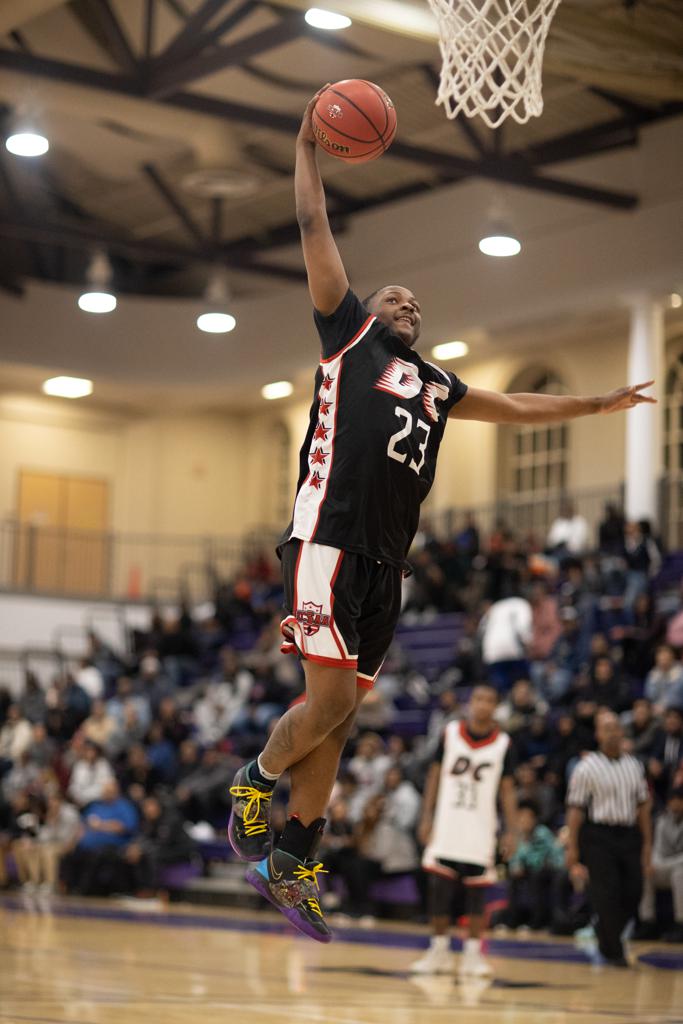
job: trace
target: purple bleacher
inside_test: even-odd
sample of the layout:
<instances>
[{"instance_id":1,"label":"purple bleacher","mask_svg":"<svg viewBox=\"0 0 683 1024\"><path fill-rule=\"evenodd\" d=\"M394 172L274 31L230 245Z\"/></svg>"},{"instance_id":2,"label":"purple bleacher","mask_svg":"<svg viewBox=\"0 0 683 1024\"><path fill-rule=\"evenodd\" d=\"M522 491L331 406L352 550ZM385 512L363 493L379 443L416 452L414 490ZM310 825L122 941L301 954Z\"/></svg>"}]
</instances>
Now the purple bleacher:
<instances>
[{"instance_id":1,"label":"purple bleacher","mask_svg":"<svg viewBox=\"0 0 683 1024\"><path fill-rule=\"evenodd\" d=\"M160 884L162 888L170 890L180 890L186 887L188 883L202 875L202 866L197 863L183 862L181 863L169 865L162 869L160 876Z\"/></svg>"},{"instance_id":2,"label":"purple bleacher","mask_svg":"<svg viewBox=\"0 0 683 1024\"><path fill-rule=\"evenodd\" d=\"M399 624L395 636L396 642L408 658L413 668L420 672L430 681L436 678L446 669L452 665L459 641L462 635L464 615L456 613L442 613L427 621L407 624L403 623Z\"/></svg>"}]
</instances>

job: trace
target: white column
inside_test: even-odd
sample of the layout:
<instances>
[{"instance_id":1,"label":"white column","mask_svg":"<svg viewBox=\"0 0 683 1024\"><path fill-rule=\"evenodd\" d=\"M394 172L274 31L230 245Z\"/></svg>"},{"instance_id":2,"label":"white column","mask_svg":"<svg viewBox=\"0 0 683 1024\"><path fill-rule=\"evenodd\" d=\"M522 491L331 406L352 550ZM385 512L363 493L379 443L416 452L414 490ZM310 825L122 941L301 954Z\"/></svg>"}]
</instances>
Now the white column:
<instances>
[{"instance_id":1,"label":"white column","mask_svg":"<svg viewBox=\"0 0 683 1024\"><path fill-rule=\"evenodd\" d=\"M650 519L656 524L657 510L657 487L662 471L661 405L644 405L626 412L625 515L628 520ZM627 373L629 386L653 379L657 382L651 392L662 401L664 391L664 313L662 305L648 295L635 296L631 303L631 315Z\"/></svg>"}]
</instances>

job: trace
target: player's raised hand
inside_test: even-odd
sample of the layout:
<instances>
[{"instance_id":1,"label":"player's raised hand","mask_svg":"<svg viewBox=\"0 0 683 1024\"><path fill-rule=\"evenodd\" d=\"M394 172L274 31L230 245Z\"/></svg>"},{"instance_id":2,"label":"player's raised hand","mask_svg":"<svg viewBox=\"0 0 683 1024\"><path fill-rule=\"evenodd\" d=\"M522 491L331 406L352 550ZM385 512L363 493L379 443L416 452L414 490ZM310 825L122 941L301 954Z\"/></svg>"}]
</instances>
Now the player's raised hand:
<instances>
[{"instance_id":1,"label":"player's raised hand","mask_svg":"<svg viewBox=\"0 0 683 1024\"><path fill-rule=\"evenodd\" d=\"M640 404L656 404L657 400L653 397L639 393L653 385L655 381L651 380L637 385L618 388L601 397L601 406L599 411L604 414L630 409Z\"/></svg>"},{"instance_id":2,"label":"player's raised hand","mask_svg":"<svg viewBox=\"0 0 683 1024\"><path fill-rule=\"evenodd\" d=\"M298 140L306 142L315 143L315 137L312 125L312 115L318 97L329 87L330 83L326 83L322 88L318 90L308 103L303 116L301 126L299 131Z\"/></svg>"}]
</instances>

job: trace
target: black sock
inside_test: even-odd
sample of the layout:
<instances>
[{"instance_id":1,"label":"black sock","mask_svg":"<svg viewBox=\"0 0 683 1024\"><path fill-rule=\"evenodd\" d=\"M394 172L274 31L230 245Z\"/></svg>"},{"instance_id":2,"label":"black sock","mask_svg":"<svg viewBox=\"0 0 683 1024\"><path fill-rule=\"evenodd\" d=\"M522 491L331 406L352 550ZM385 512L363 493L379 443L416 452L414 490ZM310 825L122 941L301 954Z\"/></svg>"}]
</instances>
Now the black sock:
<instances>
[{"instance_id":1,"label":"black sock","mask_svg":"<svg viewBox=\"0 0 683 1024\"><path fill-rule=\"evenodd\" d=\"M310 825L304 826L297 816L288 819L277 847L278 849L291 855L302 861L311 860L315 858L327 819L322 818L315 819Z\"/></svg>"},{"instance_id":2,"label":"black sock","mask_svg":"<svg viewBox=\"0 0 683 1024\"><path fill-rule=\"evenodd\" d=\"M256 758L247 765L247 776L249 781L253 784L255 783L259 788L267 790L273 790L278 780L268 779L263 776L259 769L258 761Z\"/></svg>"}]
</instances>

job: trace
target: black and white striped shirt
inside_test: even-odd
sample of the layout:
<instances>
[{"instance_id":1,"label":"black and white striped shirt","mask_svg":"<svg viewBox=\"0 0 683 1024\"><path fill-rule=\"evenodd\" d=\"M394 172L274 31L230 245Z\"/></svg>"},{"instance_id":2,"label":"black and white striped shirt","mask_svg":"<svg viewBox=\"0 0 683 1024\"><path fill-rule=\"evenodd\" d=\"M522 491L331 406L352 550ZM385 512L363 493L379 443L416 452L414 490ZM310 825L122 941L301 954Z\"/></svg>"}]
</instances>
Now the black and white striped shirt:
<instances>
[{"instance_id":1,"label":"black and white striped shirt","mask_svg":"<svg viewBox=\"0 0 683 1024\"><path fill-rule=\"evenodd\" d=\"M642 764L635 758L626 754L616 758L611 758L600 752L592 752L581 760L571 775L567 799L567 805L584 809L590 822L615 826L632 826L636 824L638 807L648 799L648 790Z\"/></svg>"}]
</instances>

